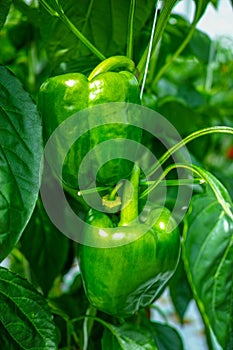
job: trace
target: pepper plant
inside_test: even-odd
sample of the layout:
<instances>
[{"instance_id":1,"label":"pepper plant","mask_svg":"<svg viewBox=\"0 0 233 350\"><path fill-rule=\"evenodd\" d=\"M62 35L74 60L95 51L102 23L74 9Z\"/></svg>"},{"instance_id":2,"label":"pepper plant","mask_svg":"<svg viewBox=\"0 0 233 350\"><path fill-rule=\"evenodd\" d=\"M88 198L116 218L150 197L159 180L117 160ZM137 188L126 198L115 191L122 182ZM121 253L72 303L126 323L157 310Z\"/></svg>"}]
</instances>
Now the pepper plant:
<instances>
[{"instance_id":1,"label":"pepper plant","mask_svg":"<svg viewBox=\"0 0 233 350\"><path fill-rule=\"evenodd\" d=\"M108 1L42 0L38 1L6 0L0 2L0 259L0 349L76 350L123 349L178 350L186 349L186 340L166 317L161 301L166 291L179 324L184 326L189 303L194 302L203 321L206 350L229 350L233 348L233 206L233 165L232 160L233 136L232 93L233 53L220 42L212 40L197 28L198 21L205 15L207 6L218 6L218 0L193 0L195 10L191 22L173 12L178 0L159 1L153 0ZM164 322L156 318L155 309L163 316Z\"/></svg>"}]
</instances>

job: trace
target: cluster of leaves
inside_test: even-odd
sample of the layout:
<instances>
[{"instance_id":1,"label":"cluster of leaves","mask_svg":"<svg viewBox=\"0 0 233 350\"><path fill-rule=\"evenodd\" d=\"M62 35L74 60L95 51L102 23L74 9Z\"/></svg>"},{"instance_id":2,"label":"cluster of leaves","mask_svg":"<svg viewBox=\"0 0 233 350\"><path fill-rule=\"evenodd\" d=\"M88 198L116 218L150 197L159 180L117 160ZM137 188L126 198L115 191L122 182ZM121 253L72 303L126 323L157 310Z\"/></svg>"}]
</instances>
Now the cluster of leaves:
<instances>
[{"instance_id":1,"label":"cluster of leaves","mask_svg":"<svg viewBox=\"0 0 233 350\"><path fill-rule=\"evenodd\" d=\"M107 57L126 53L130 1L90 0L79 1L71 0L40 1L6 0L0 2L0 168L0 261L7 257L8 269L0 266L0 347L4 349L85 349L120 349L177 350L185 348L178 332L168 324L151 321L150 309L142 311L130 319L120 320L98 312L94 314L87 301L75 257L77 248L74 242L62 235L48 218L38 195L40 182L40 166L43 149L41 120L36 107L37 96L40 84L49 76L77 71L87 75L99 61L65 24L55 10L59 5L71 22ZM193 26L182 16L168 14L163 22L158 22L158 30L162 37L152 54L143 100L145 105L161 113L172 123L183 137L204 127L219 125L233 126L232 117L233 93L233 53L220 42L213 41L205 34L195 28L196 23L204 14L208 3L217 6L218 1L196 0L198 14ZM233 260L233 223L208 187L198 189L192 200L189 211L183 224L183 256L176 273L168 287L173 305L182 324L190 300L195 299L206 327L206 336L209 349L232 350L233 342L232 280ZM232 136L211 135L194 141L190 146L193 162L215 174L224 184L232 197L233 161L233 145ZM147 0L138 0L135 9L133 38L134 44L133 57L140 70L143 55L148 45L154 13L155 1ZM232 207L231 200L217 180L213 180L221 198ZM42 6L43 1L55 9L51 14ZM168 0L166 8L171 10L177 1ZM58 208L60 214L66 220L63 208ZM174 195L172 190L168 194L171 203ZM76 209L79 214L82 209L78 204Z\"/></svg>"}]
</instances>

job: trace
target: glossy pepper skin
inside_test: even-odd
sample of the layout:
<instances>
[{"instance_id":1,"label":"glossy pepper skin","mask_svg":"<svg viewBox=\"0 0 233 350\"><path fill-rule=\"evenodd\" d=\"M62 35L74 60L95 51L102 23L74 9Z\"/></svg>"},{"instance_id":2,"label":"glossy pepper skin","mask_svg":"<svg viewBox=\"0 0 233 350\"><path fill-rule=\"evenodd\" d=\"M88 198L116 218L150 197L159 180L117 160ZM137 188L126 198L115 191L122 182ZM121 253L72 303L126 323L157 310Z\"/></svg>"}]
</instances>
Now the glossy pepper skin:
<instances>
[{"instance_id":1,"label":"glossy pepper skin","mask_svg":"<svg viewBox=\"0 0 233 350\"><path fill-rule=\"evenodd\" d=\"M84 238L92 235L93 239L92 244L97 246L80 245L78 255L81 273L87 297L92 305L98 309L113 316L122 317L128 317L132 315L141 308L147 306L153 302L159 294L161 290L174 273L180 256L180 236L176 223L172 217L170 211L165 208L152 209L144 222L132 222L126 223L126 219L127 213L123 215L118 226L114 229L113 234L106 229L113 226L111 219L107 214L91 209L88 214L87 221L91 225L84 233ZM118 245L114 246L114 240L117 240Z\"/></svg>"},{"instance_id":2,"label":"glossy pepper skin","mask_svg":"<svg viewBox=\"0 0 233 350\"><path fill-rule=\"evenodd\" d=\"M38 102L39 110L42 116L44 128L44 137L45 143L58 126L73 114L92 106L114 102L127 102L136 104L140 104L138 81L132 72L134 65L132 61L125 57L117 56L105 60L98 65L93 71L88 78L84 75L79 73L70 73L49 78L42 85L40 89ZM111 140L115 138L128 139L128 138L140 143L141 139L141 129L132 126L132 121L135 116L129 115L126 110L122 119L127 120L129 124L114 124L114 121L106 116L99 116L102 123L113 123L104 125L97 128L92 128L91 112L88 116L86 120L82 120L64 135L62 139L57 141L58 154L66 153L66 137L68 141L71 133L75 133L76 129L81 130L90 129L80 137L69 150L63 165L63 180L69 187L78 188L78 182L77 175L82 161L87 152L102 142L107 140ZM120 179L128 177L132 169L132 163L122 158L114 159L102 166L105 160L99 150L93 152L92 158L82 175L85 180L87 185L95 179L95 173L94 168L98 169L101 164L102 168L97 172L97 183L105 185L112 185L118 182ZM109 70L120 69L120 71L114 72Z\"/></svg>"}]
</instances>

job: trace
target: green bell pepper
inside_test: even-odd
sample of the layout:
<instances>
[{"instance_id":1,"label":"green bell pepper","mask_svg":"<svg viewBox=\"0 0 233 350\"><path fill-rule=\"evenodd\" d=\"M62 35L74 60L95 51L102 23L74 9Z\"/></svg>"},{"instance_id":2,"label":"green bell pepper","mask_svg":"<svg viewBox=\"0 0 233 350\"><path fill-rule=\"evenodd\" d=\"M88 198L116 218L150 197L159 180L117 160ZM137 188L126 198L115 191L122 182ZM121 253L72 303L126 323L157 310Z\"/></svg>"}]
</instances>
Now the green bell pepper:
<instances>
[{"instance_id":1,"label":"green bell pepper","mask_svg":"<svg viewBox=\"0 0 233 350\"><path fill-rule=\"evenodd\" d=\"M125 184L122 201L122 207L119 224L116 228L109 214L90 209L87 218L88 227L83 232L83 241L78 250L78 260L86 294L91 304L98 309L113 316L122 317L129 317L141 308L148 306L159 296L164 286L174 273L178 263L180 254L180 237L177 225L169 210L165 208L155 208L150 210L143 223L138 216L138 200L139 168L135 165L129 182ZM133 187L133 195L129 199ZM117 246L114 244L117 239ZM108 229L113 227L113 231Z\"/></svg>"},{"instance_id":2,"label":"green bell pepper","mask_svg":"<svg viewBox=\"0 0 233 350\"><path fill-rule=\"evenodd\" d=\"M44 131L44 140L47 141L57 127L64 121L75 113L93 106L114 102L127 102L136 104L140 104L139 89L137 79L133 73L135 66L133 62L128 58L123 56L116 56L107 59L100 63L92 72L87 79L85 75L78 73L70 73L49 78L42 85L40 89L38 101L38 107L43 119ZM122 120L127 120L128 124L124 123L120 124L114 123L114 120L100 116L102 124L107 123L98 127L92 128L91 113L85 121L81 119L77 125L59 140L56 146L58 155L66 154L66 137L69 141L70 134L76 132L76 128L80 130L85 130L84 124L88 126L89 131L85 132L74 144L70 149L66 156L63 166L63 170L62 177L64 182L68 187L77 189L79 187L77 176L81 163L85 155L97 145L106 140L119 139L130 139L140 143L142 134L141 129L133 126L132 121L135 116L127 115L127 107L123 116L122 114ZM106 162L100 151L95 149L92 157L82 176L86 182L85 186L91 183L95 180L95 173L94 169L100 169L97 173L97 183L104 185L115 185L120 179L129 177L132 169L133 163L124 158L123 154ZM111 114L111 106L109 110Z\"/></svg>"}]
</instances>

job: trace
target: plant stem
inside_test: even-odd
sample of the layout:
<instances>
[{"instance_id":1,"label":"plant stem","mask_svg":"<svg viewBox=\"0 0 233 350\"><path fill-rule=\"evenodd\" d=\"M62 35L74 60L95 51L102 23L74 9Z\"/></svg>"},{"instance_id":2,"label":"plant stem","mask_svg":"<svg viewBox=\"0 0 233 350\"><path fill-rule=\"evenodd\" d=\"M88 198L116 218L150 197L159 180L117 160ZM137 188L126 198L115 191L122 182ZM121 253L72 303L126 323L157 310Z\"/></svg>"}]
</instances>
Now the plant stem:
<instances>
[{"instance_id":1,"label":"plant stem","mask_svg":"<svg viewBox=\"0 0 233 350\"><path fill-rule=\"evenodd\" d=\"M112 201L115 200L116 195L118 190L122 187L123 183L124 182L119 182L113 189L110 194L109 197L110 202L112 199Z\"/></svg>"},{"instance_id":2,"label":"plant stem","mask_svg":"<svg viewBox=\"0 0 233 350\"><path fill-rule=\"evenodd\" d=\"M125 56L119 56L113 56L106 59L98 64L93 70L90 74L88 78L89 81L93 79L96 76L101 73L104 73L108 71L111 71L115 70L119 68L132 72L134 72L135 68L135 65L133 61L129 58Z\"/></svg>"},{"instance_id":3,"label":"plant stem","mask_svg":"<svg viewBox=\"0 0 233 350\"><path fill-rule=\"evenodd\" d=\"M111 189L111 187L93 187L88 189L77 191L79 192L75 191L73 197L76 198L78 196L89 195L90 193L90 195L97 192L101 192Z\"/></svg>"},{"instance_id":4,"label":"plant stem","mask_svg":"<svg viewBox=\"0 0 233 350\"><path fill-rule=\"evenodd\" d=\"M91 42L80 32L68 18L63 12L59 17L63 22L76 36L93 54L101 60L103 60L106 58Z\"/></svg>"},{"instance_id":5,"label":"plant stem","mask_svg":"<svg viewBox=\"0 0 233 350\"><path fill-rule=\"evenodd\" d=\"M200 185L206 182L201 178L196 178L194 179L181 179L165 180L159 181L161 182L157 185L168 187L166 186L183 186L196 185ZM140 185L145 186L152 186L155 182L155 180L149 181L145 180L141 180L140 183Z\"/></svg>"},{"instance_id":6,"label":"plant stem","mask_svg":"<svg viewBox=\"0 0 233 350\"><path fill-rule=\"evenodd\" d=\"M163 178L165 178L168 173L173 170L179 168L187 169L189 170L200 177L210 186L216 197L219 203L222 207L226 214L233 220L233 214L230 209L232 205L231 199L226 189L225 188L212 174L197 166L192 164L189 165L185 164L173 164L169 166L168 166L156 181L140 195L140 198L147 196L149 192L150 192L160 183Z\"/></svg>"},{"instance_id":7,"label":"plant stem","mask_svg":"<svg viewBox=\"0 0 233 350\"><path fill-rule=\"evenodd\" d=\"M139 185L140 169L136 163L135 163L132 171L130 181L126 181L124 188L122 199L122 207L120 217L120 221L118 225L119 226L125 226L129 224L134 221L134 224L136 220L137 222L138 214L138 191Z\"/></svg>"},{"instance_id":8,"label":"plant stem","mask_svg":"<svg viewBox=\"0 0 233 350\"><path fill-rule=\"evenodd\" d=\"M59 17L60 7L56 10L50 6L49 6L45 0L40 0L40 2L44 7L50 14L52 16Z\"/></svg>"},{"instance_id":9,"label":"plant stem","mask_svg":"<svg viewBox=\"0 0 233 350\"><path fill-rule=\"evenodd\" d=\"M176 144L164 153L162 157L148 170L147 176L149 177L159 169L161 165L165 163L170 157L173 154L181 148L191 141L196 139L199 137L210 134L217 133L222 133L229 134L233 135L233 129L232 127L222 126L218 126L214 127L211 127L199 130L189 135L185 138Z\"/></svg>"},{"instance_id":10,"label":"plant stem","mask_svg":"<svg viewBox=\"0 0 233 350\"><path fill-rule=\"evenodd\" d=\"M70 321L73 323L77 322L85 318L92 318L97 322L98 322L102 325L109 330L119 343L119 346L123 349L121 346L121 343L119 341L119 336L115 329L113 325L98 317L89 315L84 315L86 316L81 316L76 318Z\"/></svg>"},{"instance_id":11,"label":"plant stem","mask_svg":"<svg viewBox=\"0 0 233 350\"><path fill-rule=\"evenodd\" d=\"M134 19L136 4L136 0L131 0L130 3L129 17L128 24L127 42L127 49L126 56L132 59L133 57L133 35L134 23Z\"/></svg>"},{"instance_id":12,"label":"plant stem","mask_svg":"<svg viewBox=\"0 0 233 350\"><path fill-rule=\"evenodd\" d=\"M87 311L86 315L93 316L90 318L85 318L83 323L83 327L84 341L83 350L87 350L88 348L88 340L90 336L93 327L94 321L94 317L95 317L97 313L97 309L93 307L92 308L91 304Z\"/></svg>"}]
</instances>

